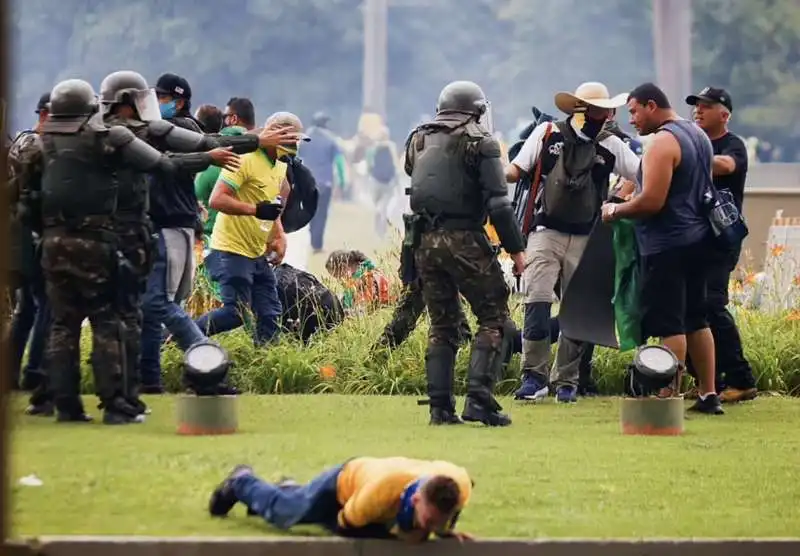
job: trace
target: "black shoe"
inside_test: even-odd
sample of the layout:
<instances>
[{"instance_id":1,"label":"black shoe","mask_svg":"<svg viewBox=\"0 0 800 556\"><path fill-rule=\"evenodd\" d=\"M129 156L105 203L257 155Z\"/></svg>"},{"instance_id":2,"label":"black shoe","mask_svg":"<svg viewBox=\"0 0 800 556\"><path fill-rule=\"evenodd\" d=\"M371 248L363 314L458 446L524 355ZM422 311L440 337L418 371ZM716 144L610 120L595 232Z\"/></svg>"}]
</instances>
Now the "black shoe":
<instances>
[{"instance_id":1,"label":"black shoe","mask_svg":"<svg viewBox=\"0 0 800 556\"><path fill-rule=\"evenodd\" d=\"M122 397L117 397L108 402L102 402L98 407L103 410L103 423L107 425L118 425L143 423L145 419L144 415L140 413L140 409L136 407Z\"/></svg>"},{"instance_id":2,"label":"black shoe","mask_svg":"<svg viewBox=\"0 0 800 556\"><path fill-rule=\"evenodd\" d=\"M127 399L128 403L135 409L137 410L140 415L147 415L151 414L151 410L140 398L136 397L132 397Z\"/></svg>"},{"instance_id":3,"label":"black shoe","mask_svg":"<svg viewBox=\"0 0 800 556\"><path fill-rule=\"evenodd\" d=\"M88 423L94 421L93 417L81 411L79 412L71 412L57 411L56 421L62 423Z\"/></svg>"},{"instance_id":4,"label":"black shoe","mask_svg":"<svg viewBox=\"0 0 800 556\"><path fill-rule=\"evenodd\" d=\"M253 470L250 466L244 465L237 465L227 477L217 487L213 492L209 501L209 512L211 516L224 517L228 514L238 501L233 492L232 481L237 478L246 475L253 475ZM249 510L248 515L252 515Z\"/></svg>"},{"instance_id":5,"label":"black shoe","mask_svg":"<svg viewBox=\"0 0 800 556\"><path fill-rule=\"evenodd\" d=\"M92 422L93 418L85 412L81 399L79 398L58 398L55 400L56 416L56 421L62 423L85 423Z\"/></svg>"},{"instance_id":6,"label":"black shoe","mask_svg":"<svg viewBox=\"0 0 800 556\"><path fill-rule=\"evenodd\" d=\"M430 409L430 420L429 424L433 426L446 425L459 425L464 424L464 421L452 410L435 407Z\"/></svg>"},{"instance_id":7,"label":"black shoe","mask_svg":"<svg viewBox=\"0 0 800 556\"><path fill-rule=\"evenodd\" d=\"M509 416L498 411L491 410L471 398L468 397L463 411L461 417L465 422L480 422L487 426L498 427L510 426L513 422Z\"/></svg>"},{"instance_id":8,"label":"black shoe","mask_svg":"<svg viewBox=\"0 0 800 556\"><path fill-rule=\"evenodd\" d=\"M55 408L53 403L49 401L45 401L37 404L31 403L25 410L25 415L35 416L52 417L55 413Z\"/></svg>"},{"instance_id":9,"label":"black shoe","mask_svg":"<svg viewBox=\"0 0 800 556\"><path fill-rule=\"evenodd\" d=\"M712 415L722 415L724 412L718 395L714 394L710 394L704 398L698 397L694 404L688 409L690 411Z\"/></svg>"}]
</instances>

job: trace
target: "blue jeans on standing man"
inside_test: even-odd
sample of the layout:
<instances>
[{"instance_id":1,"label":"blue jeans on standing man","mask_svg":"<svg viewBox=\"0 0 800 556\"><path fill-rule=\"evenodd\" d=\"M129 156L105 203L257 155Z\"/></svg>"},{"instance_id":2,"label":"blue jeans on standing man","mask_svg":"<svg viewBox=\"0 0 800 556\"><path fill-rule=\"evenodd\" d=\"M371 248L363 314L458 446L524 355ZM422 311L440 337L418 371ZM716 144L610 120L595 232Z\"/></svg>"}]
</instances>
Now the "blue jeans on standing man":
<instances>
[{"instance_id":1,"label":"blue jeans on standing man","mask_svg":"<svg viewBox=\"0 0 800 556\"><path fill-rule=\"evenodd\" d=\"M185 351L194 344L206 340L205 336L192 319L175 300L170 299L167 293L167 270L168 262L164 237L160 232L157 237L157 246L153 267L148 279L147 288L142 301L143 314L141 356L141 377L143 386L159 386L161 382L161 373L160 358L163 339L162 324L167 328L180 348Z\"/></svg>"},{"instance_id":2,"label":"blue jeans on standing man","mask_svg":"<svg viewBox=\"0 0 800 556\"><path fill-rule=\"evenodd\" d=\"M212 280L219 283L223 306L204 315L196 321L201 330L206 332L209 336L238 328L244 324L244 312L248 307L254 313L256 321L254 342L257 346L265 344L277 336L282 307L278 294L276 277L265 256L252 258L224 251L212 250L204 262Z\"/></svg>"}]
</instances>

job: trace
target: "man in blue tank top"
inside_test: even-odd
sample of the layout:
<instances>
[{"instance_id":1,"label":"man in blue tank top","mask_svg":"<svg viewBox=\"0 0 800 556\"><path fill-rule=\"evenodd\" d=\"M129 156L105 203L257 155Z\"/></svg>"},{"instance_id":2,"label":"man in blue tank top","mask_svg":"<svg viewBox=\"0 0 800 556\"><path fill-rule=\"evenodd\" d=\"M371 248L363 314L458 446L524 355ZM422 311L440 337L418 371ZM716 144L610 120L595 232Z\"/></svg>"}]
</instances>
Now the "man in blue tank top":
<instances>
[{"instance_id":1,"label":"man in blue tank top","mask_svg":"<svg viewBox=\"0 0 800 556\"><path fill-rule=\"evenodd\" d=\"M642 266L642 291L643 331L646 338L657 337L675 354L681 364L677 385L685 363L688 351L698 375L700 396L691 409L702 413L719 414L723 412L715 387L715 363L714 342L707 319L707 260L711 245L711 229L703 204L703 195L713 185L711 172L713 160L712 146L706 134L695 124L679 117L672 108L664 92L652 83L646 83L633 90L627 99L632 123L642 135L655 134L642 159L636 194L626 203L604 205L602 213L605 222L623 218L636 219L636 232Z\"/></svg>"}]
</instances>

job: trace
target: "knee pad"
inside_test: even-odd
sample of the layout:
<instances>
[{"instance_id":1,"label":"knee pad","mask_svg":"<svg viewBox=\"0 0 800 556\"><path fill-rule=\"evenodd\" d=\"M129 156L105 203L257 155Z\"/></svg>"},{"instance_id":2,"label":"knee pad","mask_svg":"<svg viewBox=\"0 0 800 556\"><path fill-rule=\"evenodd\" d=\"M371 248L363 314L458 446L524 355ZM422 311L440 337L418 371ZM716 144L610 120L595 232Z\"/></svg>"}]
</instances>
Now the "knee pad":
<instances>
[{"instance_id":1,"label":"knee pad","mask_svg":"<svg viewBox=\"0 0 800 556\"><path fill-rule=\"evenodd\" d=\"M551 308L551 303L547 302L537 302L525 305L523 335L523 339L531 341L537 341L549 338L551 334L550 322Z\"/></svg>"}]
</instances>

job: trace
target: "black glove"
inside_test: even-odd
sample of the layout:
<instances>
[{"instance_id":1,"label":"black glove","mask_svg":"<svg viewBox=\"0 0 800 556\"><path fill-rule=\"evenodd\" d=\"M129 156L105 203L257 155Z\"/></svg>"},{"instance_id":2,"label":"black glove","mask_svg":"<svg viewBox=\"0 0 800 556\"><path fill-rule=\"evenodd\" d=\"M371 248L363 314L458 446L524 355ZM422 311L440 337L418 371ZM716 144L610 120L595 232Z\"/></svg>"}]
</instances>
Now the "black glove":
<instances>
[{"instance_id":1,"label":"black glove","mask_svg":"<svg viewBox=\"0 0 800 556\"><path fill-rule=\"evenodd\" d=\"M273 221L277 220L279 217L283 208L281 203L273 203L265 201L257 204L255 216L260 220Z\"/></svg>"}]
</instances>

